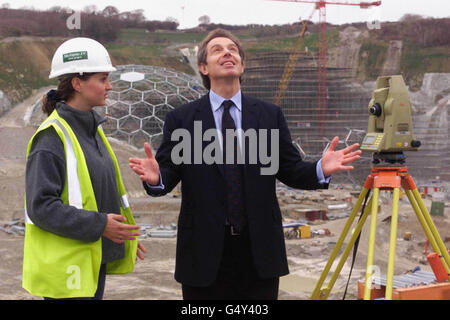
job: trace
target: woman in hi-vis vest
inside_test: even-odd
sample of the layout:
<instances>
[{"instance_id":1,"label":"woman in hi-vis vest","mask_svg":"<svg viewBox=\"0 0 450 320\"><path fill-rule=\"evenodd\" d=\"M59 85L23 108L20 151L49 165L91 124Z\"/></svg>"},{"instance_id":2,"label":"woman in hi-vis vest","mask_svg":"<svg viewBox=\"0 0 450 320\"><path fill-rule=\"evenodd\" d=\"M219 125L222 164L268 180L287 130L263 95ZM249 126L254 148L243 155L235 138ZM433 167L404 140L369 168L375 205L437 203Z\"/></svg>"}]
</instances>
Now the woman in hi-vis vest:
<instances>
[{"instance_id":1,"label":"woman in hi-vis vest","mask_svg":"<svg viewBox=\"0 0 450 320\"><path fill-rule=\"evenodd\" d=\"M23 268L23 287L33 295L51 299L103 299L106 274L123 274L132 272L137 256L142 259L146 250L136 239L140 234L132 215L116 157L100 126L106 120L92 109L96 106L105 106L107 93L112 88L108 79L109 72L117 70L112 66L107 50L97 41L86 38L73 38L61 44L54 54L49 78L59 78L58 90L50 90L44 97L42 109L48 115L29 142L27 153L25 211L26 226Z\"/></svg>"}]
</instances>

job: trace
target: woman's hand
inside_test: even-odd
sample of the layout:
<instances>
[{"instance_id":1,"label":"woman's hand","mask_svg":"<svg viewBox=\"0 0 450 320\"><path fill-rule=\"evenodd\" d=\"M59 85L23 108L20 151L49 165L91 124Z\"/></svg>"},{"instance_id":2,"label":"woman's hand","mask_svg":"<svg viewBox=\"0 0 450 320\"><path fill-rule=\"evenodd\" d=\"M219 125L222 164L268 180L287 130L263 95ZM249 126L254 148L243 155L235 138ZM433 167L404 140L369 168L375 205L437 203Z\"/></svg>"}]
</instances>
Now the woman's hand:
<instances>
[{"instance_id":1,"label":"woman's hand","mask_svg":"<svg viewBox=\"0 0 450 320\"><path fill-rule=\"evenodd\" d=\"M126 221L126 218L118 214L113 214L111 213L106 215L108 219L103 235L105 237L116 243L122 244L126 240L135 240L135 237L142 235L140 232L133 232L130 230L136 230L140 228L139 226L122 223L122 221Z\"/></svg>"}]
</instances>

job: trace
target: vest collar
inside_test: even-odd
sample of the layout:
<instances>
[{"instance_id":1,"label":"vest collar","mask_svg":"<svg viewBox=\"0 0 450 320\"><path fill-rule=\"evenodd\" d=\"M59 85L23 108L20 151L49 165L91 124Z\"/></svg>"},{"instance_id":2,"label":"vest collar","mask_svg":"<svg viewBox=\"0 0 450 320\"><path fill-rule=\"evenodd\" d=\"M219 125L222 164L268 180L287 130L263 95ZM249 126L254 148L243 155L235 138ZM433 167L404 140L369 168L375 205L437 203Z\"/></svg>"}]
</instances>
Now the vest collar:
<instances>
[{"instance_id":1,"label":"vest collar","mask_svg":"<svg viewBox=\"0 0 450 320\"><path fill-rule=\"evenodd\" d=\"M63 102L59 102L56 104L56 108L61 117L62 117L69 123L73 130L77 132L77 134L81 134L85 133L91 136L95 136L98 126L107 121L106 117L100 116L96 111L92 109L88 111L82 111L74 108L70 106Z\"/></svg>"}]
</instances>

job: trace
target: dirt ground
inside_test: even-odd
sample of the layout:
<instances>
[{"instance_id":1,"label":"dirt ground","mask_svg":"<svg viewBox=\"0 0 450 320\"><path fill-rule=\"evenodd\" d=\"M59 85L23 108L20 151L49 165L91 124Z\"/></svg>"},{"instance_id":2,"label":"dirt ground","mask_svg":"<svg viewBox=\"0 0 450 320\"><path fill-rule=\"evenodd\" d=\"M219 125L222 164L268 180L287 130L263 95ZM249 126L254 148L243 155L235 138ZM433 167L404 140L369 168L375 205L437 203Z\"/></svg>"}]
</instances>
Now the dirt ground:
<instances>
[{"instance_id":1,"label":"dirt ground","mask_svg":"<svg viewBox=\"0 0 450 320\"><path fill-rule=\"evenodd\" d=\"M176 238L148 238L139 239L148 250L144 261L138 261L133 273L121 276L107 276L104 299L181 299L181 285L174 280ZM0 213L0 227L16 218L23 218L25 152L28 141L36 129L23 123L23 115L28 107L43 92L37 92L35 96L16 107L0 119L0 202L5 210ZM291 239L286 242L290 274L280 279L279 300L308 299L347 220L344 216L335 220L318 220L310 222L312 231L328 229L331 235L316 235L308 239ZM143 156L143 152L116 141L112 141L113 148L116 152L130 199L131 207L139 225L169 225L177 222L181 196L174 193L158 198L151 198L145 195L140 180L127 166L129 156ZM426 238L407 200L404 196L400 202L395 269L395 275L402 274L418 266L424 271L431 271L423 252ZM338 213L348 213L355 201L361 186L347 186L342 190L337 190L335 185L331 185L329 190L307 192L298 190L279 189L278 196L285 222L306 218L297 209L305 208L326 209L327 205L347 203L347 211ZM21 300L42 299L29 295L21 286L23 250L23 236L14 233L9 234L0 229L0 300L17 299ZM377 233L375 259L374 264L378 266L382 274L386 273L390 226L389 220L391 203L389 192L381 194ZM346 299L357 299L357 281L364 278L367 250L369 221L363 229L357 257ZM447 202L443 217L435 216L433 219L443 239L450 238L450 209ZM334 287L329 299L341 299L348 275L351 261L349 257ZM403 239L405 232L412 232L412 238L408 241ZM425 198L425 205L430 209L431 199ZM334 210L328 210L328 215L333 214Z\"/></svg>"},{"instance_id":2,"label":"dirt ground","mask_svg":"<svg viewBox=\"0 0 450 320\"><path fill-rule=\"evenodd\" d=\"M107 276L104 299L181 299L181 286L174 279L176 238L148 238L139 240L148 250L144 261L138 261L132 274ZM307 239L291 239L286 242L290 274L280 279L279 300L308 299L325 265L337 239L347 219L343 218L331 221L315 220L311 226L312 230L328 229L332 234L328 236L317 236ZM424 233L407 203L402 201L400 208L400 217L396 253L395 274L402 274L418 266L424 271L431 271L423 252L425 241ZM23 236L0 231L0 273L0 299L40 299L40 297L33 297L21 288L21 278L23 251ZM173 209L179 206L180 199L169 195L156 199L148 198L135 199L131 206L139 209L152 206L151 212L135 211L137 223L143 225L154 225L175 223L177 216ZM374 265L378 265L382 274L386 273L390 223L381 221L389 216L390 207L388 202L385 208L380 205L380 214L377 226L377 239ZM364 278L366 259L369 223L365 223L355 264L346 299L357 299L357 281ZM329 299L341 299L348 275L351 258L348 258ZM446 207L445 217L432 217L442 238L448 237L450 228L449 209ZM406 231L412 232L411 241L402 240Z\"/></svg>"}]
</instances>

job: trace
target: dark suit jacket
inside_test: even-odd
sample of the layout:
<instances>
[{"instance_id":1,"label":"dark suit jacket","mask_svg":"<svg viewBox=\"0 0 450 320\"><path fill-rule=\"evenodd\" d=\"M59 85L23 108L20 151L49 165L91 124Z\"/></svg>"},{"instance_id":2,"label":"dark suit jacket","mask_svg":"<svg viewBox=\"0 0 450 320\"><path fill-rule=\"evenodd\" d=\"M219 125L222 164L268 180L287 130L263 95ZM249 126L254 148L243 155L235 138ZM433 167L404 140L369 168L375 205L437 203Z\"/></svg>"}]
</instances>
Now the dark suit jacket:
<instances>
[{"instance_id":1,"label":"dark suit jacket","mask_svg":"<svg viewBox=\"0 0 450 320\"><path fill-rule=\"evenodd\" d=\"M158 196L168 193L181 181L182 197L178 226L175 279L182 284L194 286L209 286L215 279L222 255L226 209L226 193L222 164L183 164L175 165L171 159L171 150L179 141L171 141L171 133L178 128L187 129L193 137L194 121L201 121L203 133L206 129L216 128L208 94L199 99L180 107L167 114L164 125L162 143L155 157L159 164L164 190L151 189L144 185L149 195ZM283 114L278 106L248 96L242 95L242 129L279 129L279 169L277 175L260 175L261 163L249 164L248 159L244 168L244 189L245 205L254 263L260 277L265 278L279 277L289 273L286 254L281 214L276 194L276 179L293 188L309 189L328 188L327 184L323 185L319 184L316 172L316 163L303 162L300 155L294 146ZM203 148L211 142L205 141ZM192 155L194 149L192 141ZM246 154L248 158L248 145Z\"/></svg>"}]
</instances>

